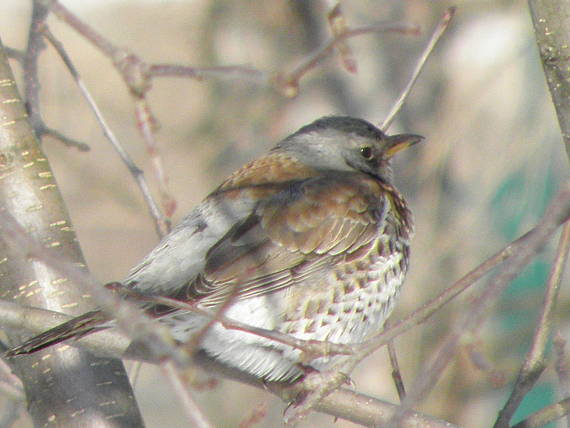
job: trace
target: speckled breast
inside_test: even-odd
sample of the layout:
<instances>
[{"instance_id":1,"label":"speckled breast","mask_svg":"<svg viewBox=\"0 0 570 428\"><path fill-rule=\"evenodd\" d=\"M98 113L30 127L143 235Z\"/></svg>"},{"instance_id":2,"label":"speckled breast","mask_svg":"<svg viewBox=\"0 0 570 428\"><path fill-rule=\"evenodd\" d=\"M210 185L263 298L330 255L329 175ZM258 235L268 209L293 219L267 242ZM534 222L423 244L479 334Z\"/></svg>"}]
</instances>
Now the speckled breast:
<instances>
[{"instance_id":1,"label":"speckled breast","mask_svg":"<svg viewBox=\"0 0 570 428\"><path fill-rule=\"evenodd\" d=\"M409 241L401 236L391 236L386 233L381 233L366 253L357 258L343 257L333 266L327 278L312 285L308 285L302 290L289 290L298 293L296 310L285 315L280 330L297 338L328 341L335 343L357 343L363 341L369 333L380 331L385 321L392 311L408 268L409 256Z\"/></svg>"}]
</instances>

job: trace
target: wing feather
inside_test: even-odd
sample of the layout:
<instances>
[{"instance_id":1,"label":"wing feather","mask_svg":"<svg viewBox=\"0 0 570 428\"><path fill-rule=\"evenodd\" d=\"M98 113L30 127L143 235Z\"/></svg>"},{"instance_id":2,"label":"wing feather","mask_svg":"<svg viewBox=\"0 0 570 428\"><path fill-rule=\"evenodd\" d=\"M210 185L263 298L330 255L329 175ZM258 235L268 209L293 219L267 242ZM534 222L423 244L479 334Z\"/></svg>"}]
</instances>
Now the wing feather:
<instances>
[{"instance_id":1,"label":"wing feather","mask_svg":"<svg viewBox=\"0 0 570 428\"><path fill-rule=\"evenodd\" d=\"M214 306L221 303L238 287L234 297L239 300L274 292L299 283L303 280L323 274L346 252L355 252L362 248L368 248L377 233L379 213L383 212L385 200L381 186L373 179L356 174L322 176L308 179L295 183L288 183L258 206L251 215L232 227L206 254L205 268L195 281L189 283L185 295L191 299L199 299L204 306Z\"/></svg>"}]
</instances>

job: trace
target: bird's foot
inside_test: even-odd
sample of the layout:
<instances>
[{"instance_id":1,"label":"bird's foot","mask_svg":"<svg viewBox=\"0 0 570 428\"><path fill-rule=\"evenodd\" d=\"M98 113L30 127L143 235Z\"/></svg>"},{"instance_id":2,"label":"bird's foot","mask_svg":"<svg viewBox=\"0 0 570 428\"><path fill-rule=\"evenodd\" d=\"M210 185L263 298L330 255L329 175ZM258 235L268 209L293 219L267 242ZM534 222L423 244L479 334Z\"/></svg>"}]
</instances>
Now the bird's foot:
<instances>
[{"instance_id":1,"label":"bird's foot","mask_svg":"<svg viewBox=\"0 0 570 428\"><path fill-rule=\"evenodd\" d=\"M292 402L288 405L283 415L285 426L289 428L293 427L305 419L312 409L325 397L331 393L343 384L347 383L351 385L353 383L348 376L337 370L329 370L321 372L311 367L303 367L305 373L304 377L294 385L299 391Z\"/></svg>"}]
</instances>

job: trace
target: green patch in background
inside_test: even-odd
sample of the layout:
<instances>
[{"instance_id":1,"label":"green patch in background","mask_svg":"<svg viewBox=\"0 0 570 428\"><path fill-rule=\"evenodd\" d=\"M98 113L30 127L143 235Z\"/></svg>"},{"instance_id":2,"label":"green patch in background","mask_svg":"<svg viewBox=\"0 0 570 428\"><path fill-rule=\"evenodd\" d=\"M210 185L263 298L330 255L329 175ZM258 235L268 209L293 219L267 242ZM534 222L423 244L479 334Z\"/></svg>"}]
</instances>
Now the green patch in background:
<instances>
[{"instance_id":1,"label":"green patch in background","mask_svg":"<svg viewBox=\"0 0 570 428\"><path fill-rule=\"evenodd\" d=\"M555 402L556 398L554 395L552 386L550 384L542 383L537 383L533 389L527 394L514 414L511 420L511 426L525 419L533 413ZM543 426L546 428L556 428L556 421Z\"/></svg>"},{"instance_id":2,"label":"green patch in background","mask_svg":"<svg viewBox=\"0 0 570 428\"><path fill-rule=\"evenodd\" d=\"M502 350L511 354L503 356L518 362L519 367L530 347L544 295L544 288L548 277L551 260L539 253L517 278L513 280L501 297L495 319L501 327L502 332L497 333L510 340L508 349ZM490 214L494 224L496 233L506 242L510 242L523 234L539 221L556 192L557 182L550 169L549 173L545 175L543 180L525 170L514 172L502 182L490 203ZM531 414L555 402L554 385L544 382L538 384L527 394L512 418L513 424L523 420ZM505 391L505 401L510 396L516 375ZM555 428L555 422L545 426Z\"/></svg>"}]
</instances>

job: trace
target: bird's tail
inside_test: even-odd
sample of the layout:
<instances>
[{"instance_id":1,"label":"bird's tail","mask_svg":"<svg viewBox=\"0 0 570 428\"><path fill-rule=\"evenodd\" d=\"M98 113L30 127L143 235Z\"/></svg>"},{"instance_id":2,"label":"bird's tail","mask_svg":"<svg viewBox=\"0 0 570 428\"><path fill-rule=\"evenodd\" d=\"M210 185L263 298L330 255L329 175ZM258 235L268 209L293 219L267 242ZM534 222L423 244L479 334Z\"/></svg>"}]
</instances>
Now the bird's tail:
<instances>
[{"instance_id":1,"label":"bird's tail","mask_svg":"<svg viewBox=\"0 0 570 428\"><path fill-rule=\"evenodd\" d=\"M95 331L106 328L103 324L110 319L100 310L95 310L81 315L29 339L22 344L7 351L5 356L10 357L18 355L32 353L72 338L78 339Z\"/></svg>"}]
</instances>

